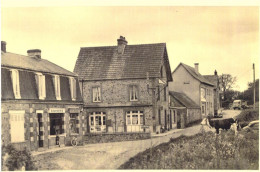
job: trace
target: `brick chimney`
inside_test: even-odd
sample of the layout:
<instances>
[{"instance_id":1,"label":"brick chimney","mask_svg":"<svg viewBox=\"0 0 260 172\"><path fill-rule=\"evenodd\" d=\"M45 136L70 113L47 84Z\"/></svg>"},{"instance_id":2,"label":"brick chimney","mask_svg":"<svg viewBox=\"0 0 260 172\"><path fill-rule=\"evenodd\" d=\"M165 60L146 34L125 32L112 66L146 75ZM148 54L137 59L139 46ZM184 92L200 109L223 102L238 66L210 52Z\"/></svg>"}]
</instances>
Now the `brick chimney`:
<instances>
[{"instance_id":1,"label":"brick chimney","mask_svg":"<svg viewBox=\"0 0 260 172\"><path fill-rule=\"evenodd\" d=\"M218 76L216 75L218 75L216 70L215 69L214 75Z\"/></svg>"},{"instance_id":2,"label":"brick chimney","mask_svg":"<svg viewBox=\"0 0 260 172\"><path fill-rule=\"evenodd\" d=\"M35 57L39 59L41 59L41 50L39 49L30 49L32 50L28 50L27 53L29 57Z\"/></svg>"},{"instance_id":3,"label":"brick chimney","mask_svg":"<svg viewBox=\"0 0 260 172\"><path fill-rule=\"evenodd\" d=\"M6 52L6 42L5 41L1 41L1 52L2 50L5 54Z\"/></svg>"},{"instance_id":4,"label":"brick chimney","mask_svg":"<svg viewBox=\"0 0 260 172\"><path fill-rule=\"evenodd\" d=\"M199 73L199 63L194 63L195 69L196 72Z\"/></svg>"},{"instance_id":5,"label":"brick chimney","mask_svg":"<svg viewBox=\"0 0 260 172\"><path fill-rule=\"evenodd\" d=\"M121 36L119 37L121 38L117 39L118 45L118 54L123 54L124 52L125 46L126 46L128 42L126 41L125 37Z\"/></svg>"}]
</instances>

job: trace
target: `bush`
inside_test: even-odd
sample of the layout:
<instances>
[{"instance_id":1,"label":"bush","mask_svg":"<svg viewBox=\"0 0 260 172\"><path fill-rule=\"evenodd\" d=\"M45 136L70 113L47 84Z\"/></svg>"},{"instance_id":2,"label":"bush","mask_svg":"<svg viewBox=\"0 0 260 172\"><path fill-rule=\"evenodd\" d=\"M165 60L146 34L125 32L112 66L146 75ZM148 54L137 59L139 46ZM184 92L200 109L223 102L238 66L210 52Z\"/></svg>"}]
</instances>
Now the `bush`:
<instances>
[{"instance_id":1,"label":"bush","mask_svg":"<svg viewBox=\"0 0 260 172\"><path fill-rule=\"evenodd\" d=\"M37 168L35 166L34 162L30 153L27 149L20 151L16 149L11 145L6 145L8 146L2 146L2 169L3 171L7 171L22 170L24 167L25 169L26 170L37 170Z\"/></svg>"},{"instance_id":2,"label":"bush","mask_svg":"<svg viewBox=\"0 0 260 172\"><path fill-rule=\"evenodd\" d=\"M258 110L248 109L247 110L243 110L236 118L238 119L240 124L242 128L247 125L252 121L257 120L259 120L259 112Z\"/></svg>"}]
</instances>

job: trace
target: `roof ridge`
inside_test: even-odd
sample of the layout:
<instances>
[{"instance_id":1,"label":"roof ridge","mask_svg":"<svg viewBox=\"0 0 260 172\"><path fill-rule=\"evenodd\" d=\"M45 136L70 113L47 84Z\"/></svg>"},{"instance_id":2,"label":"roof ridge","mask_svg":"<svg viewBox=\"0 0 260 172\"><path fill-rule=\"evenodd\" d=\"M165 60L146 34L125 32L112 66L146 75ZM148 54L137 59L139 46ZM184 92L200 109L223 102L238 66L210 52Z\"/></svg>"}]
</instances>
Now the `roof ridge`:
<instances>
[{"instance_id":1,"label":"roof ridge","mask_svg":"<svg viewBox=\"0 0 260 172\"><path fill-rule=\"evenodd\" d=\"M87 47L80 47L81 49L84 48L106 48L113 47L117 47L117 45L110 45L106 46L97 46L93 47L95 46ZM166 45L166 43L150 43L148 44L129 44L131 45L127 44L126 46L131 46L146 45L160 45L158 44Z\"/></svg>"}]
</instances>

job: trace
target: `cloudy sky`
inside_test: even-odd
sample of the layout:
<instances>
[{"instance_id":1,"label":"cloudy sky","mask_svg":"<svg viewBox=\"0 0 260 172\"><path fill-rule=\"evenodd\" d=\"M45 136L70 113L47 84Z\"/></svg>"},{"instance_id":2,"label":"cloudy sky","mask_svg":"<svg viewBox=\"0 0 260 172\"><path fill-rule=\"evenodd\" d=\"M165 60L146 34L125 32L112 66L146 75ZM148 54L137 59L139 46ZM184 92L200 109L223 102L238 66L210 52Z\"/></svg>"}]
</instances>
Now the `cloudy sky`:
<instances>
[{"instance_id":1,"label":"cloudy sky","mask_svg":"<svg viewBox=\"0 0 260 172\"><path fill-rule=\"evenodd\" d=\"M238 7L181 7L175 6L155 7L103 7L99 6L91 7L80 7L65 6L61 7L5 7L1 8L1 40L7 41L7 51L26 55L27 49L42 49L42 58L47 59L73 72L73 70L80 47L97 46L108 46L117 44L117 39L121 35L127 38L128 44L141 44L166 42L172 72L180 62L193 66L195 62L199 63L199 70L201 74L208 75L213 74L215 69L219 72L217 74L228 73L238 78L236 90L243 90L247 88L247 83L253 80L252 62L256 64L256 76L258 79L259 57L259 11L258 7L246 7L242 6Z\"/></svg>"}]
</instances>

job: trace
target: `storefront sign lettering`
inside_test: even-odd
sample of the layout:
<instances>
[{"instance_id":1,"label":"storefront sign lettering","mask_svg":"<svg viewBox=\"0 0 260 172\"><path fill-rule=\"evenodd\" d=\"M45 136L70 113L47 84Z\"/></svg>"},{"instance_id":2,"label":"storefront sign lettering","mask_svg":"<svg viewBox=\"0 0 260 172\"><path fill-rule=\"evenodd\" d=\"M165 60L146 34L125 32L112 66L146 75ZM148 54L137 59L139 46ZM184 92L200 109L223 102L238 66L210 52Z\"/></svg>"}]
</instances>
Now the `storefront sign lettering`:
<instances>
[{"instance_id":1,"label":"storefront sign lettering","mask_svg":"<svg viewBox=\"0 0 260 172\"><path fill-rule=\"evenodd\" d=\"M49 113L65 113L65 109L63 108L50 108L49 111Z\"/></svg>"}]
</instances>

